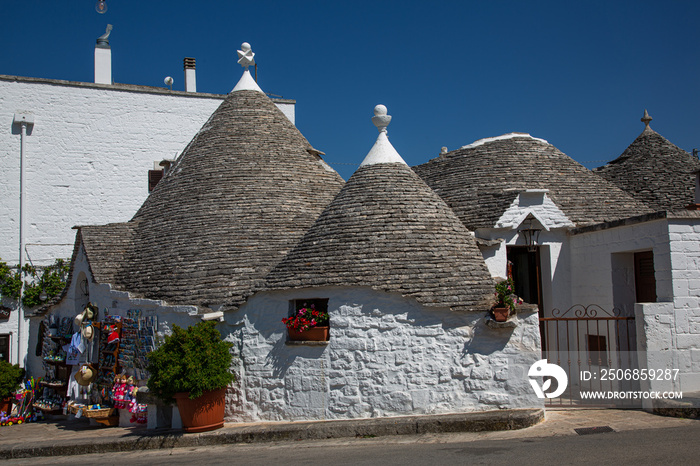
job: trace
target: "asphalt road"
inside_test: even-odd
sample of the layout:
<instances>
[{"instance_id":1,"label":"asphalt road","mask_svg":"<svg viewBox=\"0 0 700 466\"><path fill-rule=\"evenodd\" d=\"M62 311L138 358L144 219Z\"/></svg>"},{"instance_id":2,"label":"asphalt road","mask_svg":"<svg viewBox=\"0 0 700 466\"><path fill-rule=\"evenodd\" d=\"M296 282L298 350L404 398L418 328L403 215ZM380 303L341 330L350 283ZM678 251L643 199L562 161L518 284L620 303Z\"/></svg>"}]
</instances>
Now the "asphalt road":
<instances>
[{"instance_id":1,"label":"asphalt road","mask_svg":"<svg viewBox=\"0 0 700 466\"><path fill-rule=\"evenodd\" d=\"M53 458L48 457L16 460L10 460L5 464L20 465L81 465L88 464L133 466L142 465L233 465L415 465L500 464L551 465L584 464L616 465L623 464L645 465L650 464L699 464L696 442L700 435L700 420L685 427L650 429L595 434L489 440L476 439L473 434L449 434L418 436L406 436L358 439L290 442L286 443L229 445L210 447L141 451Z\"/></svg>"}]
</instances>

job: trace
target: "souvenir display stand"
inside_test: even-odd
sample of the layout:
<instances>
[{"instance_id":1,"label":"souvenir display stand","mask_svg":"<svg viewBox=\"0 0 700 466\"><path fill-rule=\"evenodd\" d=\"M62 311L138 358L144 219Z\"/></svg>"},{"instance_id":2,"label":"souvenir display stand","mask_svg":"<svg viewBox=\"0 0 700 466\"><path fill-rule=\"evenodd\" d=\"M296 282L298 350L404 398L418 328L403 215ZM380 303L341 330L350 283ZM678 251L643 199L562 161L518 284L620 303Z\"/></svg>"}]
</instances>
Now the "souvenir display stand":
<instances>
[{"instance_id":1,"label":"souvenir display stand","mask_svg":"<svg viewBox=\"0 0 700 466\"><path fill-rule=\"evenodd\" d=\"M43 414L62 414L67 399L67 388L72 367L66 364L66 353L63 348L70 341L72 332L72 319L68 318L61 319L55 316L49 316L41 327L44 331L42 341L42 357L45 376L39 383L39 387L42 388L40 396L34 398L33 407Z\"/></svg>"},{"instance_id":2,"label":"souvenir display stand","mask_svg":"<svg viewBox=\"0 0 700 466\"><path fill-rule=\"evenodd\" d=\"M113 426L118 425L127 426L136 424L145 424L147 420L147 405L138 402L136 396L139 386L144 386L148 378L146 354L153 349L155 342L155 327L157 321L155 317L142 318L140 310L128 310L126 316L108 315L106 309L103 321L99 323L98 364L97 375L94 381L89 403L75 403L71 408L76 415L85 416L105 425Z\"/></svg>"},{"instance_id":3,"label":"souvenir display stand","mask_svg":"<svg viewBox=\"0 0 700 466\"><path fill-rule=\"evenodd\" d=\"M49 414L71 414L78 418L88 418L106 426L145 424L148 416L146 403L138 403L136 395L139 387L144 387L148 379L147 364L147 354L155 348L157 317L141 317L141 310L129 310L126 316L110 315L107 309L102 310L102 319L98 320L98 308L89 303L83 311L74 318L49 315L40 326L43 336L41 349L45 377L38 380L36 393L32 390L31 398L34 411Z\"/></svg>"},{"instance_id":4,"label":"souvenir display stand","mask_svg":"<svg viewBox=\"0 0 700 466\"><path fill-rule=\"evenodd\" d=\"M98 360L96 365L91 365L89 369L90 377L87 381L87 395L72 403L70 407L72 413L77 417L85 417L107 426L119 426L119 417L111 399L111 389L115 375L118 371L119 337L121 329L120 316L109 316L105 309L103 321L92 323L98 331L97 344Z\"/></svg>"}]
</instances>

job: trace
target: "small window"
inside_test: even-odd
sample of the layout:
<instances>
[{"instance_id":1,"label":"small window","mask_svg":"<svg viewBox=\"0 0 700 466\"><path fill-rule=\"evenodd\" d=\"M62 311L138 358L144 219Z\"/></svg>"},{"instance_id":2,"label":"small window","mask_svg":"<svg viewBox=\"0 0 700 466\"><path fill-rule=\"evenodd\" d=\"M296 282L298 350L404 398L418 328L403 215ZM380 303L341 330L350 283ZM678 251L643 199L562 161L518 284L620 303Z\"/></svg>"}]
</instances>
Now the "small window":
<instances>
[{"instance_id":1,"label":"small window","mask_svg":"<svg viewBox=\"0 0 700 466\"><path fill-rule=\"evenodd\" d=\"M0 336L0 360L10 362L10 334L4 334Z\"/></svg>"},{"instance_id":2,"label":"small window","mask_svg":"<svg viewBox=\"0 0 700 466\"><path fill-rule=\"evenodd\" d=\"M164 170L148 170L148 191L149 193L153 191L158 183L162 178L164 174Z\"/></svg>"},{"instance_id":3,"label":"small window","mask_svg":"<svg viewBox=\"0 0 700 466\"><path fill-rule=\"evenodd\" d=\"M318 298L312 299L302 299L294 300L290 301L290 311L289 315L292 316L296 315L299 310L306 307L312 307L320 312L327 313L328 311L328 299Z\"/></svg>"},{"instance_id":4,"label":"small window","mask_svg":"<svg viewBox=\"0 0 700 466\"><path fill-rule=\"evenodd\" d=\"M286 344L290 345L302 345L306 344L317 345L328 345L330 338L330 317L328 313L328 299L313 298L315 299L301 299L289 301L289 308L288 317L281 320L287 328L288 339Z\"/></svg>"},{"instance_id":5,"label":"small window","mask_svg":"<svg viewBox=\"0 0 700 466\"><path fill-rule=\"evenodd\" d=\"M605 336L597 335L587 335L588 339L588 350L590 365L608 366L607 344Z\"/></svg>"}]
</instances>

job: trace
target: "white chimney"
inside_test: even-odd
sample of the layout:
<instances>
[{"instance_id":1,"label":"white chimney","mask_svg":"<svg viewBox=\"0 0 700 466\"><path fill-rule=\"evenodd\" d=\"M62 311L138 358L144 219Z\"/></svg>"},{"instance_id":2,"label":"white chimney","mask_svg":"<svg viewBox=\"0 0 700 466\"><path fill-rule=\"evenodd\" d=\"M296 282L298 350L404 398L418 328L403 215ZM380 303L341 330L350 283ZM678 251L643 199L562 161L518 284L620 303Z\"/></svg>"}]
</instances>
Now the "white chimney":
<instances>
[{"instance_id":1,"label":"white chimney","mask_svg":"<svg viewBox=\"0 0 700 466\"><path fill-rule=\"evenodd\" d=\"M105 33L97 39L95 47L95 64L94 75L95 83L106 84L112 84L111 50L108 39L112 29L112 25L108 24Z\"/></svg>"},{"instance_id":2,"label":"white chimney","mask_svg":"<svg viewBox=\"0 0 700 466\"><path fill-rule=\"evenodd\" d=\"M185 92L196 92L196 74L195 67L196 69L195 58L185 57L184 60L185 86Z\"/></svg>"}]
</instances>

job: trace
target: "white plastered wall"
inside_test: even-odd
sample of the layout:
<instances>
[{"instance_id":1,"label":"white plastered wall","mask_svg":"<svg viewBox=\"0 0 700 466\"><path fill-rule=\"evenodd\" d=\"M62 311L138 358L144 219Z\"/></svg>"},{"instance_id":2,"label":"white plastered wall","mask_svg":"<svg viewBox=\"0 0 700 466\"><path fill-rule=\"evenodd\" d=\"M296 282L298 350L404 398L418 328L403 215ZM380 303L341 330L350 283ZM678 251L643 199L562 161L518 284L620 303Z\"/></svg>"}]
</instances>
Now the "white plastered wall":
<instances>
[{"instance_id":1,"label":"white plastered wall","mask_svg":"<svg viewBox=\"0 0 700 466\"><path fill-rule=\"evenodd\" d=\"M615 302L613 284L613 254L653 251L656 283L657 301L671 301L673 294L671 278L671 263L669 253L669 236L667 223L664 219L572 235L570 239L571 251L571 259L572 301L578 304L597 304L606 309L613 309Z\"/></svg>"},{"instance_id":2,"label":"white plastered wall","mask_svg":"<svg viewBox=\"0 0 700 466\"><path fill-rule=\"evenodd\" d=\"M411 299L368 289L335 287L307 290L294 290L259 294L253 297L239 311L227 313L222 331L234 345L237 381L235 390L229 392L227 419L238 421L364 418L397 415L465 412L510 408L542 408L542 401L536 398L528 381L527 372L531 364L540 359L539 332L536 312L528 311L518 315L518 326L514 329L491 329L484 324L485 313L458 313L443 309L427 309ZM287 316L290 299L328 298L331 321L330 343L326 346L286 345L286 329L281 319Z\"/></svg>"},{"instance_id":3,"label":"white plastered wall","mask_svg":"<svg viewBox=\"0 0 700 466\"><path fill-rule=\"evenodd\" d=\"M652 304L636 304L637 327L643 337L639 339L640 367L646 367L650 369L678 369L678 376L668 380L664 379L648 382L644 385L651 390L670 390L681 391L685 394L700 392L700 225L697 221L674 219L669 219L668 224L670 271L672 283L672 299ZM650 408L653 403L647 402L644 408Z\"/></svg>"}]
</instances>

